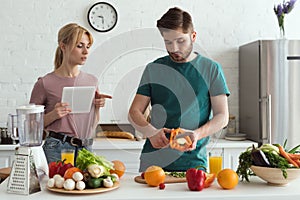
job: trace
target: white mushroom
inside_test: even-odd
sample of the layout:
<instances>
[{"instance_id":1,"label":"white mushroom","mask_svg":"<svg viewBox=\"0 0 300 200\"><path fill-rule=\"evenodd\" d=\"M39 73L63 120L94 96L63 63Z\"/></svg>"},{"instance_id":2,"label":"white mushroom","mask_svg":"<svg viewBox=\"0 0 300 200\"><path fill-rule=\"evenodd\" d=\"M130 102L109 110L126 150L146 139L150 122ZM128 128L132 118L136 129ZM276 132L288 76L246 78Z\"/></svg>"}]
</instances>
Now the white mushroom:
<instances>
[{"instance_id":1,"label":"white mushroom","mask_svg":"<svg viewBox=\"0 0 300 200\"><path fill-rule=\"evenodd\" d=\"M74 190L75 188L75 181L72 179L68 179L65 181L64 182L63 186L65 190Z\"/></svg>"},{"instance_id":2,"label":"white mushroom","mask_svg":"<svg viewBox=\"0 0 300 200\"><path fill-rule=\"evenodd\" d=\"M55 186L55 182L54 178L50 178L47 183L47 185L49 188L53 188Z\"/></svg>"},{"instance_id":3,"label":"white mushroom","mask_svg":"<svg viewBox=\"0 0 300 200\"><path fill-rule=\"evenodd\" d=\"M80 172L77 172L73 173L72 177L74 181L77 181L75 182L83 180L83 174Z\"/></svg>"},{"instance_id":4,"label":"white mushroom","mask_svg":"<svg viewBox=\"0 0 300 200\"><path fill-rule=\"evenodd\" d=\"M64 178L59 174L55 174L53 177L54 180L56 181L58 179Z\"/></svg>"},{"instance_id":5,"label":"white mushroom","mask_svg":"<svg viewBox=\"0 0 300 200\"><path fill-rule=\"evenodd\" d=\"M60 177L58 177L54 179L55 181L55 187L58 188L63 188L64 182L65 182L64 178Z\"/></svg>"},{"instance_id":6,"label":"white mushroom","mask_svg":"<svg viewBox=\"0 0 300 200\"><path fill-rule=\"evenodd\" d=\"M108 177L104 179L103 182L104 187L109 188L113 186L113 182L110 177Z\"/></svg>"},{"instance_id":7,"label":"white mushroom","mask_svg":"<svg viewBox=\"0 0 300 200\"><path fill-rule=\"evenodd\" d=\"M84 190L86 186L84 182L83 181L80 181L76 182L76 189L80 190Z\"/></svg>"}]
</instances>

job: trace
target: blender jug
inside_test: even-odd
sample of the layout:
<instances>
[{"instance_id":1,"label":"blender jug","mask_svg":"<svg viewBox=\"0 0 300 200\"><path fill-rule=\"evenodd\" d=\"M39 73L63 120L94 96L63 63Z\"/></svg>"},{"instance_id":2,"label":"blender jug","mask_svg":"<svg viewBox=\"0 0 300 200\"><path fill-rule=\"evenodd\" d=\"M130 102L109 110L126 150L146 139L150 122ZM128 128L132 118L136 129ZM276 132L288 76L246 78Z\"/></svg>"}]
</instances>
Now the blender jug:
<instances>
[{"instance_id":1,"label":"blender jug","mask_svg":"<svg viewBox=\"0 0 300 200\"><path fill-rule=\"evenodd\" d=\"M36 146L40 146L42 143L44 125L43 121L44 111L44 106L40 105L29 104L31 105L21 106L16 109L17 111L17 117L19 142L21 146L29 146L27 147ZM17 138L12 138L15 139Z\"/></svg>"}]
</instances>

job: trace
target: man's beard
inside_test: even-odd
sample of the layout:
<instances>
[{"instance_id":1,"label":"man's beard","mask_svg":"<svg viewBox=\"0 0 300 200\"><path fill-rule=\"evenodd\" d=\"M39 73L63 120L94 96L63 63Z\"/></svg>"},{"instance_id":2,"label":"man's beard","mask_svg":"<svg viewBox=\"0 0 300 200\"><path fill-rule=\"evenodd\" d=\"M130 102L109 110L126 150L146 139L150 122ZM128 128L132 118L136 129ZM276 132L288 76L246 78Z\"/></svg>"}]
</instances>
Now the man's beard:
<instances>
[{"instance_id":1,"label":"man's beard","mask_svg":"<svg viewBox=\"0 0 300 200\"><path fill-rule=\"evenodd\" d=\"M183 62L187 62L187 57L188 59L190 55L191 55L193 47L193 45L191 44L188 49L182 52L169 52L168 50L168 53L173 61L181 63Z\"/></svg>"}]
</instances>

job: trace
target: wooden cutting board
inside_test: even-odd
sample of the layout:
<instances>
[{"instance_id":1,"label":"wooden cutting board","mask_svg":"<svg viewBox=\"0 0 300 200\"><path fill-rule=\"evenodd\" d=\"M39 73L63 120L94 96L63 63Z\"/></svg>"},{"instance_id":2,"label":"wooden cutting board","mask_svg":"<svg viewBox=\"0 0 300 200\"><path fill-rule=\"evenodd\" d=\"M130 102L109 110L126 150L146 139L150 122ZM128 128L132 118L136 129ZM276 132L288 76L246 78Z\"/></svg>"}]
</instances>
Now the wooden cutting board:
<instances>
[{"instance_id":1,"label":"wooden cutting board","mask_svg":"<svg viewBox=\"0 0 300 200\"><path fill-rule=\"evenodd\" d=\"M186 178L178 178L168 175L166 175L165 180L164 184L165 183L179 183L186 182ZM135 182L143 184L146 184L145 178L144 180L141 176L136 176L134 179Z\"/></svg>"},{"instance_id":2,"label":"wooden cutting board","mask_svg":"<svg viewBox=\"0 0 300 200\"><path fill-rule=\"evenodd\" d=\"M1 168L0 171L0 177L1 179L5 179L9 176L11 171L11 167L6 167L8 168Z\"/></svg>"}]
</instances>

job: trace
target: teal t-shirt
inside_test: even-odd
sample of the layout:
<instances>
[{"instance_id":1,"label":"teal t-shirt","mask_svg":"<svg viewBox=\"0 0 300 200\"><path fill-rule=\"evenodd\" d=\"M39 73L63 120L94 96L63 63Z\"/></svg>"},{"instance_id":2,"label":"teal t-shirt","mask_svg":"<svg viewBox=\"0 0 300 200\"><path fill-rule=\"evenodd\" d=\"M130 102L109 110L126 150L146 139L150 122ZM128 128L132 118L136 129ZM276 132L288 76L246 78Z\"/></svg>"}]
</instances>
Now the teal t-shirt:
<instances>
[{"instance_id":1,"label":"teal t-shirt","mask_svg":"<svg viewBox=\"0 0 300 200\"><path fill-rule=\"evenodd\" d=\"M215 96L223 94L230 95L224 75L220 64L198 54L197 57L190 62L184 63L177 63L171 60L169 56L162 57L147 65L144 71L137 93L143 95L150 97L152 109L151 112L151 124L155 127L159 129L164 127L169 128L181 128L194 130L206 123L211 117L211 107L210 96ZM198 165L207 165L206 151L205 147L209 140L209 136L198 141L196 150L191 151L182 153L182 152L168 148L160 149L153 148L148 138L144 145L141 156L140 171L144 171L149 165L158 165L169 171L182 171Z\"/></svg>"}]
</instances>

